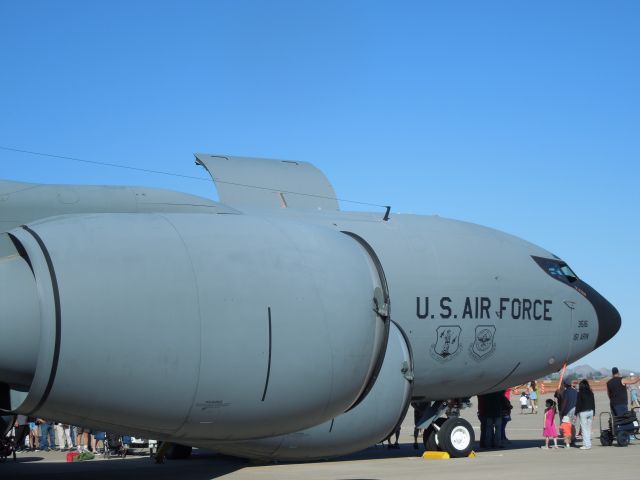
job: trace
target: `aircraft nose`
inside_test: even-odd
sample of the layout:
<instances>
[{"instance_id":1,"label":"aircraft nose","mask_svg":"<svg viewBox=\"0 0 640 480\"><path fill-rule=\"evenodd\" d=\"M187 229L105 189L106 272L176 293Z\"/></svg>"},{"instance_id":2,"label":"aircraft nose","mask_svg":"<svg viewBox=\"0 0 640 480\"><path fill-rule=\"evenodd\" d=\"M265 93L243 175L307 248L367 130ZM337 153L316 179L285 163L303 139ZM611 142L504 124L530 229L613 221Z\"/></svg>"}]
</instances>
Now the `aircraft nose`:
<instances>
[{"instance_id":1,"label":"aircraft nose","mask_svg":"<svg viewBox=\"0 0 640 480\"><path fill-rule=\"evenodd\" d=\"M584 282L580 287L586 294L587 298L593 306L596 312L598 321L598 335L595 346L597 348L615 336L621 326L621 316L615 307L605 298L594 289Z\"/></svg>"},{"instance_id":2,"label":"aircraft nose","mask_svg":"<svg viewBox=\"0 0 640 480\"><path fill-rule=\"evenodd\" d=\"M40 342L40 312L35 280L28 264L18 253L6 234L1 234L0 239L0 382L6 383L13 386L29 386L35 372Z\"/></svg>"},{"instance_id":3,"label":"aircraft nose","mask_svg":"<svg viewBox=\"0 0 640 480\"><path fill-rule=\"evenodd\" d=\"M598 322L599 328L597 341L595 347L597 348L612 338L619 330L621 326L621 316L615 307L603 297L601 296L602 301L594 304L598 318Z\"/></svg>"}]
</instances>

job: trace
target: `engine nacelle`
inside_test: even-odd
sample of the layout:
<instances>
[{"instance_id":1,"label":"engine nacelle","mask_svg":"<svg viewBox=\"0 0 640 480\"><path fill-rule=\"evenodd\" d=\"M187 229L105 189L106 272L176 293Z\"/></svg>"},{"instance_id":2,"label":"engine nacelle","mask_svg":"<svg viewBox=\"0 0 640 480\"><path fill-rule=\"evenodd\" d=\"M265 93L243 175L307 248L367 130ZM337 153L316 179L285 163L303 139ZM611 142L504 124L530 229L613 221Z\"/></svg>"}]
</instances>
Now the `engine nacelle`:
<instances>
[{"instance_id":1,"label":"engine nacelle","mask_svg":"<svg viewBox=\"0 0 640 480\"><path fill-rule=\"evenodd\" d=\"M377 313L384 281L366 249L354 238L330 229L240 215L163 214L95 214L52 218L10 232L18 254L10 255L11 261L0 262L0 281L9 282L19 264L34 307L18 319L28 325L16 331L11 316L2 316L2 332L39 332L39 338L22 339L0 336L0 352L8 344L33 345L15 366L21 370L0 386L0 408L115 431L145 432L157 438L248 439L298 431L337 416L354 404L374 375L387 342L390 320ZM0 295L0 310L13 313L12 298ZM22 381L30 364L35 365L28 382ZM26 273L34 278L35 286L29 285Z\"/></svg>"},{"instance_id":2,"label":"engine nacelle","mask_svg":"<svg viewBox=\"0 0 640 480\"><path fill-rule=\"evenodd\" d=\"M402 332L396 325L392 324L386 356L376 383L365 399L355 408L325 423L297 433L258 440L209 444L208 446L221 453L248 458L267 460L302 461L344 455L364 449L382 440L394 431L406 414L411 397L411 355L408 343Z\"/></svg>"}]
</instances>

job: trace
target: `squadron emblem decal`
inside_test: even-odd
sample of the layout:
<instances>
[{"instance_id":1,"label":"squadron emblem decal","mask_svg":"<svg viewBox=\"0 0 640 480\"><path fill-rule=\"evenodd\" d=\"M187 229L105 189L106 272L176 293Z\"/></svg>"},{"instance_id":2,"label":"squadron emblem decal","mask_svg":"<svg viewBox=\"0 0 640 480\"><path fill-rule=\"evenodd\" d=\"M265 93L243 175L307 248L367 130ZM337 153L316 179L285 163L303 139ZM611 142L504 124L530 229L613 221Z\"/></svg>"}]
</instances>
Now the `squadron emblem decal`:
<instances>
[{"instance_id":1,"label":"squadron emblem decal","mask_svg":"<svg viewBox=\"0 0 640 480\"><path fill-rule=\"evenodd\" d=\"M436 328L436 343L432 344L430 349L430 353L433 358L441 362L443 362L453 359L461 350L460 340L461 332L461 327L456 325L443 325Z\"/></svg>"},{"instance_id":2,"label":"squadron emblem decal","mask_svg":"<svg viewBox=\"0 0 640 480\"><path fill-rule=\"evenodd\" d=\"M493 325L478 325L475 330L475 335L474 342L469 349L471 355L475 360L480 361L489 357L495 352L495 339L496 327Z\"/></svg>"}]
</instances>

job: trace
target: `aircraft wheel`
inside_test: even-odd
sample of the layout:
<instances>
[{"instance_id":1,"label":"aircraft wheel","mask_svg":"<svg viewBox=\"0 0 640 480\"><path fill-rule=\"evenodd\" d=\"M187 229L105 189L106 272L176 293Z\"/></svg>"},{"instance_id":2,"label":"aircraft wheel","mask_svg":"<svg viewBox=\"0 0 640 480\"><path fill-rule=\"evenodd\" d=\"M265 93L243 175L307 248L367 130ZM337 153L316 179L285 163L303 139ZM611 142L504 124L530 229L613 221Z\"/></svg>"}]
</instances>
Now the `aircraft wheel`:
<instances>
[{"instance_id":1,"label":"aircraft wheel","mask_svg":"<svg viewBox=\"0 0 640 480\"><path fill-rule=\"evenodd\" d=\"M437 435L438 432L431 423L424 431L423 436L423 440L424 446L426 451L436 451L440 450ZM434 422L437 426L441 428L444 423L446 422L447 418L442 417L435 420Z\"/></svg>"},{"instance_id":2,"label":"aircraft wheel","mask_svg":"<svg viewBox=\"0 0 640 480\"><path fill-rule=\"evenodd\" d=\"M630 437L627 431L618 431L616 435L616 439L619 446L624 447L628 446L630 441Z\"/></svg>"},{"instance_id":3,"label":"aircraft wheel","mask_svg":"<svg viewBox=\"0 0 640 480\"><path fill-rule=\"evenodd\" d=\"M438 443L441 449L450 454L451 458L467 457L472 450L475 439L473 428L469 422L459 417L453 417L446 420L438 433Z\"/></svg>"},{"instance_id":4,"label":"aircraft wheel","mask_svg":"<svg viewBox=\"0 0 640 480\"><path fill-rule=\"evenodd\" d=\"M192 446L187 446L176 444L172 444L166 454L166 458L173 460L181 460L189 458L192 452Z\"/></svg>"},{"instance_id":5,"label":"aircraft wheel","mask_svg":"<svg viewBox=\"0 0 640 480\"><path fill-rule=\"evenodd\" d=\"M425 451L438 451L439 447L437 441L437 432L432 428L428 433L425 433L424 441Z\"/></svg>"},{"instance_id":6,"label":"aircraft wheel","mask_svg":"<svg viewBox=\"0 0 640 480\"><path fill-rule=\"evenodd\" d=\"M609 430L605 430L601 432L600 441L602 446L611 446L613 442L613 436Z\"/></svg>"}]
</instances>

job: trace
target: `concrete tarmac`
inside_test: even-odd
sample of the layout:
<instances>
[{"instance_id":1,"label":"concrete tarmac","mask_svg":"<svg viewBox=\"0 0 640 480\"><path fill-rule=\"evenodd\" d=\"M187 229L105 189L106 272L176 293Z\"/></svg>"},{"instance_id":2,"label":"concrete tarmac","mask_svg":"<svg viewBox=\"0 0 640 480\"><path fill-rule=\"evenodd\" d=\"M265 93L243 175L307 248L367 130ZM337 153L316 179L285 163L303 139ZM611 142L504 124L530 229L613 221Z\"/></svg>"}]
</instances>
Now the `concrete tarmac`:
<instances>
[{"instance_id":1,"label":"concrete tarmac","mask_svg":"<svg viewBox=\"0 0 640 480\"><path fill-rule=\"evenodd\" d=\"M543 407L538 414L521 414L517 396L513 398L512 420L507 427L507 435L511 442L505 449L478 452L475 458L440 460L424 460L419 456L422 452L413 449L413 413L409 412L402 428L399 450L389 449L385 446L374 446L362 452L341 458L322 462L257 465L244 460L221 456L211 452L196 450L191 459L168 461L160 466L147 456L131 456L126 459L94 460L76 463L65 463L65 453L55 452L19 453L17 463L10 460L0 465L0 480L25 479L67 480L88 479L94 480L111 479L178 479L182 480L237 479L300 479L311 480L382 479L386 480L450 478L493 479L533 478L574 478L599 480L608 478L627 479L636 478L640 472L640 439L627 447L601 447L599 440L598 413L609 409L606 395L599 392L596 396L596 414L593 427L593 446L591 450L570 449L546 450L538 448L543 444L542 433ZM463 411L463 416L473 424L477 434L480 425L475 416L475 402L473 407Z\"/></svg>"}]
</instances>

